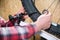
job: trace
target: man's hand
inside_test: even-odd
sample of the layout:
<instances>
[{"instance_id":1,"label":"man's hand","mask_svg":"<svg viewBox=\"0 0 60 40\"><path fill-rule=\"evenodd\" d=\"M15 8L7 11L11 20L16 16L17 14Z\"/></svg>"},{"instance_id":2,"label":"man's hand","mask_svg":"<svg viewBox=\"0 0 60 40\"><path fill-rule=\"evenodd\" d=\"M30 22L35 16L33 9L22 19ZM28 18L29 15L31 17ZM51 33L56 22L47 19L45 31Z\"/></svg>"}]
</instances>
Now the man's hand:
<instances>
[{"instance_id":1,"label":"man's hand","mask_svg":"<svg viewBox=\"0 0 60 40\"><path fill-rule=\"evenodd\" d=\"M45 13L41 15L40 15L35 23L37 27L36 26L37 30L42 30L43 29L44 30L49 28L51 23L51 15L52 14L48 13L49 14Z\"/></svg>"}]
</instances>

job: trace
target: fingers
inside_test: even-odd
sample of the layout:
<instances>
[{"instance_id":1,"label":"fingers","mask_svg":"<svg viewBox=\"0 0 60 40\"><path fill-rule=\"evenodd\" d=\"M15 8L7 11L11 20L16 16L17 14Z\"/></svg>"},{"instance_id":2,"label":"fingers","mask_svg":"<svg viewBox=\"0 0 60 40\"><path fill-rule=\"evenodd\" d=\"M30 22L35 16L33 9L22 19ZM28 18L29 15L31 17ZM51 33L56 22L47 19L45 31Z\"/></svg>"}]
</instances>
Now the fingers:
<instances>
[{"instance_id":1,"label":"fingers","mask_svg":"<svg viewBox=\"0 0 60 40\"><path fill-rule=\"evenodd\" d=\"M46 15L50 15L51 17L51 13L50 12Z\"/></svg>"},{"instance_id":2,"label":"fingers","mask_svg":"<svg viewBox=\"0 0 60 40\"><path fill-rule=\"evenodd\" d=\"M45 12L44 15L51 15L50 11L49 13Z\"/></svg>"},{"instance_id":3,"label":"fingers","mask_svg":"<svg viewBox=\"0 0 60 40\"><path fill-rule=\"evenodd\" d=\"M45 15L50 15L51 17L51 13L46 9L45 9L41 12Z\"/></svg>"},{"instance_id":4,"label":"fingers","mask_svg":"<svg viewBox=\"0 0 60 40\"><path fill-rule=\"evenodd\" d=\"M45 9L41 12L44 14L48 14L50 12L46 9Z\"/></svg>"},{"instance_id":5,"label":"fingers","mask_svg":"<svg viewBox=\"0 0 60 40\"><path fill-rule=\"evenodd\" d=\"M46 22L46 24L44 26L43 30L50 28L51 22L50 21Z\"/></svg>"},{"instance_id":6,"label":"fingers","mask_svg":"<svg viewBox=\"0 0 60 40\"><path fill-rule=\"evenodd\" d=\"M24 7L22 6L18 12L19 13L24 13L25 11Z\"/></svg>"}]
</instances>

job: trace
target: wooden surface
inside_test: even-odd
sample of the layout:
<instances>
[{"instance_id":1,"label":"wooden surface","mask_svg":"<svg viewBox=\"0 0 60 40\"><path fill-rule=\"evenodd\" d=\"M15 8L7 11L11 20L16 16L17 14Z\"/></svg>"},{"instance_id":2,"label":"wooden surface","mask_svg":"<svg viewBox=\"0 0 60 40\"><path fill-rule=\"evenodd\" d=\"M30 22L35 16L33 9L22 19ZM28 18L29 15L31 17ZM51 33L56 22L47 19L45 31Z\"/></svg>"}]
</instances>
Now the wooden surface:
<instances>
[{"instance_id":1,"label":"wooden surface","mask_svg":"<svg viewBox=\"0 0 60 40\"><path fill-rule=\"evenodd\" d=\"M11 14L13 15L17 13L20 9L22 7L21 2L20 0L0 0L0 16L1 16L7 20L8 19L8 15Z\"/></svg>"},{"instance_id":2,"label":"wooden surface","mask_svg":"<svg viewBox=\"0 0 60 40\"><path fill-rule=\"evenodd\" d=\"M35 4L37 8L41 13L44 9L48 9L51 13L52 14L52 22L55 22L56 23L58 22L60 24L60 20L59 19L60 19L60 1L59 0L55 0L55 1L54 0L37 0L35 1ZM51 7L49 9L48 8L51 5ZM55 2L52 4L53 1ZM58 1L59 1L59 4ZM55 9L55 8L57 8ZM59 22L58 21L59 20ZM58 3L58 4L57 3ZM51 4L52 4L52 5ZM56 5L57 5L57 6Z\"/></svg>"}]
</instances>

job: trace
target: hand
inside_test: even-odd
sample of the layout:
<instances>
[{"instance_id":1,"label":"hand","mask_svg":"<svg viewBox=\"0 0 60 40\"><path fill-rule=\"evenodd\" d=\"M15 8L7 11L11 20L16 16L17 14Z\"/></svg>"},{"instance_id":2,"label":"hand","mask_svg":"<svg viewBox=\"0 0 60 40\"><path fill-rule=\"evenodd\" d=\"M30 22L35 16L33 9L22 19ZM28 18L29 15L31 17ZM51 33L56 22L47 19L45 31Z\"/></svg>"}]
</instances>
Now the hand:
<instances>
[{"instance_id":1,"label":"hand","mask_svg":"<svg viewBox=\"0 0 60 40\"><path fill-rule=\"evenodd\" d=\"M0 18L0 28L2 24L3 25L4 25L6 21L1 17Z\"/></svg>"},{"instance_id":2,"label":"hand","mask_svg":"<svg viewBox=\"0 0 60 40\"><path fill-rule=\"evenodd\" d=\"M47 13L45 13L39 16L36 22L35 23L37 27L38 30L42 30L43 29L44 30L49 28L51 23L51 14L50 11L47 15Z\"/></svg>"},{"instance_id":3,"label":"hand","mask_svg":"<svg viewBox=\"0 0 60 40\"><path fill-rule=\"evenodd\" d=\"M16 13L18 14L22 14L20 13L24 14L28 14L27 13L24 8L23 5L18 12ZM23 18L24 19L26 19L30 17L28 15L24 15ZM16 14L15 13L15 15L16 15Z\"/></svg>"}]
</instances>

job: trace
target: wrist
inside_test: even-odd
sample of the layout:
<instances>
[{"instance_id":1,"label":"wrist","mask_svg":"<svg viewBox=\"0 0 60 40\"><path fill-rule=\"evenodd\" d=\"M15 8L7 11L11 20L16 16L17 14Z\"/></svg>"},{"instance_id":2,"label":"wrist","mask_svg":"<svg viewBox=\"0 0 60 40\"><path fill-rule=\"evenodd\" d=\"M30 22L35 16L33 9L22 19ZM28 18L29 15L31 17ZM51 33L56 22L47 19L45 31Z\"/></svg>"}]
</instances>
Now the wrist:
<instances>
[{"instance_id":1,"label":"wrist","mask_svg":"<svg viewBox=\"0 0 60 40\"><path fill-rule=\"evenodd\" d=\"M42 27L39 22L36 21L35 23L37 32L38 31L41 31L42 29Z\"/></svg>"}]
</instances>

